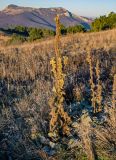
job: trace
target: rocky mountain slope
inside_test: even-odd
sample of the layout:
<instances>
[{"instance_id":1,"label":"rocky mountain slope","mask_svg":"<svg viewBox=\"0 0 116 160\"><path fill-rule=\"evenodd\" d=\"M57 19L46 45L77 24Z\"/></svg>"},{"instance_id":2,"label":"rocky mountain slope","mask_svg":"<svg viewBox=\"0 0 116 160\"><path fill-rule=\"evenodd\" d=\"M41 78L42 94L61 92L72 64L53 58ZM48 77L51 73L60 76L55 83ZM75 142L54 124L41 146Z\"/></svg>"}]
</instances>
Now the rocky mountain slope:
<instances>
[{"instance_id":1,"label":"rocky mountain slope","mask_svg":"<svg viewBox=\"0 0 116 160\"><path fill-rule=\"evenodd\" d=\"M67 10L63 8L60 7L56 8L38 8L22 7L14 5L8 5L4 10L0 11L0 28L2 28L14 25L21 25L29 27L35 27L46 28L55 29L54 16L55 18L56 14L62 14L61 19L61 23L66 26L71 26L75 25L80 24L87 28L88 29L90 28L90 24L92 20L88 18L75 15Z\"/></svg>"}]
</instances>

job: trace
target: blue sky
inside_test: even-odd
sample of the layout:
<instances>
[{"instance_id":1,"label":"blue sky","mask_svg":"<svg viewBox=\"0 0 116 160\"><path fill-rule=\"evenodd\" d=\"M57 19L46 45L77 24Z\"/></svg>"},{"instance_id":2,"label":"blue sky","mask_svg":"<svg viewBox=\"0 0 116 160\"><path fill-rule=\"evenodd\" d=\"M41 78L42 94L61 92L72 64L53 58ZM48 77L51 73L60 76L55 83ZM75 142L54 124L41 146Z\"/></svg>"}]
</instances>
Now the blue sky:
<instances>
[{"instance_id":1,"label":"blue sky","mask_svg":"<svg viewBox=\"0 0 116 160\"><path fill-rule=\"evenodd\" d=\"M67 9L76 14L85 16L94 17L102 15L107 14L111 11L112 11L116 12L116 0L0 0L0 10L1 10L6 7L6 6L10 4L14 4L24 6L35 7L39 8L40 7L63 7Z\"/></svg>"}]
</instances>

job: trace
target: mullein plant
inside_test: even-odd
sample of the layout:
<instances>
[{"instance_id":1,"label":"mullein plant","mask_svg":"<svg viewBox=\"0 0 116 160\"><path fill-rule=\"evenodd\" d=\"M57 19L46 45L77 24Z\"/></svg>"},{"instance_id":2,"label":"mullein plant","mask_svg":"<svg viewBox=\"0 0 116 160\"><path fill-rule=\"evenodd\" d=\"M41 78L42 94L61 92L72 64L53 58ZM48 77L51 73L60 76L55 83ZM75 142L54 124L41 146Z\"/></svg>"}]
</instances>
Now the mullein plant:
<instances>
[{"instance_id":1,"label":"mullein plant","mask_svg":"<svg viewBox=\"0 0 116 160\"><path fill-rule=\"evenodd\" d=\"M96 74L97 80L97 84L96 88L97 86L96 95L96 101L97 105L96 112L98 112L102 111L102 85L100 79L100 65L99 60L97 60L96 67Z\"/></svg>"},{"instance_id":2,"label":"mullein plant","mask_svg":"<svg viewBox=\"0 0 116 160\"><path fill-rule=\"evenodd\" d=\"M67 112L64 111L64 97L65 93L64 89L65 77L66 76L63 72L63 69L67 62L67 57L62 57L61 53L59 47L60 49L60 24L59 15L57 15L55 19L56 24L56 28L55 45L54 43L55 49L55 57L52 58L50 62L50 63L52 67L52 71L54 79L53 93L53 97L49 100L49 105L51 110L50 113L51 118L49 126L50 130L49 135L51 138L57 139L59 138L59 134L62 130L62 134L67 135L71 134L70 133L70 129L69 126L71 123L71 119L67 113Z\"/></svg>"},{"instance_id":3,"label":"mullein plant","mask_svg":"<svg viewBox=\"0 0 116 160\"><path fill-rule=\"evenodd\" d=\"M110 117L112 124L113 127L116 128L116 75L115 73L113 82L112 95L112 105L111 110Z\"/></svg>"},{"instance_id":4,"label":"mullein plant","mask_svg":"<svg viewBox=\"0 0 116 160\"><path fill-rule=\"evenodd\" d=\"M89 64L90 78L89 83L90 81L91 91L91 99L93 110L94 113L101 112L102 110L102 84L100 80L100 67L99 60L97 60L95 70L96 72L97 84L95 84L93 76L94 74L93 70L94 68L93 69L92 58L91 52L89 49L87 56L87 61Z\"/></svg>"},{"instance_id":5,"label":"mullein plant","mask_svg":"<svg viewBox=\"0 0 116 160\"><path fill-rule=\"evenodd\" d=\"M115 73L114 78L113 84L112 95L112 108L116 109L116 75Z\"/></svg>"},{"instance_id":6,"label":"mullein plant","mask_svg":"<svg viewBox=\"0 0 116 160\"><path fill-rule=\"evenodd\" d=\"M91 90L91 98L92 96L91 100L94 113L96 112L96 97L95 90L95 86L93 78L93 68L91 55L91 51L89 50L88 49L87 57L87 61L89 64L90 80L88 81L90 82Z\"/></svg>"}]
</instances>

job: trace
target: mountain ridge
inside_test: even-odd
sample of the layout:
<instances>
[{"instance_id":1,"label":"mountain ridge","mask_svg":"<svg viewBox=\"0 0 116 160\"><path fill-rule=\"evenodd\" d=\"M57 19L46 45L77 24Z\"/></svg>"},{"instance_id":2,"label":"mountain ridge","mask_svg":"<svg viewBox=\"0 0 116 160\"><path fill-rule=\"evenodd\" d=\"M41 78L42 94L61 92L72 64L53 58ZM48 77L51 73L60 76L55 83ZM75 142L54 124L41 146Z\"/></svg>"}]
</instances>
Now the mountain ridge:
<instances>
[{"instance_id":1,"label":"mountain ridge","mask_svg":"<svg viewBox=\"0 0 116 160\"><path fill-rule=\"evenodd\" d=\"M4 9L1 11L0 12L0 28L2 28L14 25L20 25L28 27L33 27L44 28L55 29L55 24L54 19L57 13L58 14L62 15L61 18L61 23L66 26L82 25L87 29L91 28L90 27L90 23L92 22L92 19L86 18L87 17L78 16L74 14L66 9L61 7L43 8L37 8L27 7L23 7L12 4L10 5L9 5Z\"/></svg>"}]
</instances>

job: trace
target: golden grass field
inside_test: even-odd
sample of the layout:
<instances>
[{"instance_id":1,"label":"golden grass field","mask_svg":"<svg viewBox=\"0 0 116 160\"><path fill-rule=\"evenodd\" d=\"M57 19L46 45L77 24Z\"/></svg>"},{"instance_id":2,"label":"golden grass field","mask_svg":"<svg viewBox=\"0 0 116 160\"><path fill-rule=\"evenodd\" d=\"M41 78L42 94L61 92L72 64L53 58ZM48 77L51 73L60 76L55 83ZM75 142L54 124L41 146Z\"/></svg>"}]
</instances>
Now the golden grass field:
<instances>
[{"instance_id":1,"label":"golden grass field","mask_svg":"<svg viewBox=\"0 0 116 160\"><path fill-rule=\"evenodd\" d=\"M52 39L48 40L45 40L40 42L26 43L18 45L0 46L0 52L7 58L9 58L9 67L7 67L3 66L5 65L3 61L2 64L3 62L0 73L3 74L3 72L8 72L5 74L9 73L9 77L11 73L13 77L13 78L17 77L19 73L24 79L27 75L26 74L24 75L20 72L24 72L27 70L31 72L27 74L30 74L30 78L34 76L36 76L37 70L39 71L37 67L39 66L35 63L39 63L37 58L42 57L45 59L49 56L50 57L54 55L54 40ZM73 56L77 56L80 54L87 56L86 55L86 50L91 49L104 49L106 52L110 50L111 48L115 53L116 39L116 31L115 29L110 31L106 31L95 33L83 33L85 34L79 33L74 35L70 35L62 38L61 41L61 50L63 55L67 54ZM19 64L21 66L20 70L13 69L12 67L18 67ZM11 61L13 60L18 62L14 64L10 63L10 59ZM6 36L4 39L8 39ZM49 63L49 61L46 62ZM16 55L18 54L19 56ZM19 55L18 53L19 51ZM15 73L16 71L16 75Z\"/></svg>"}]
</instances>

